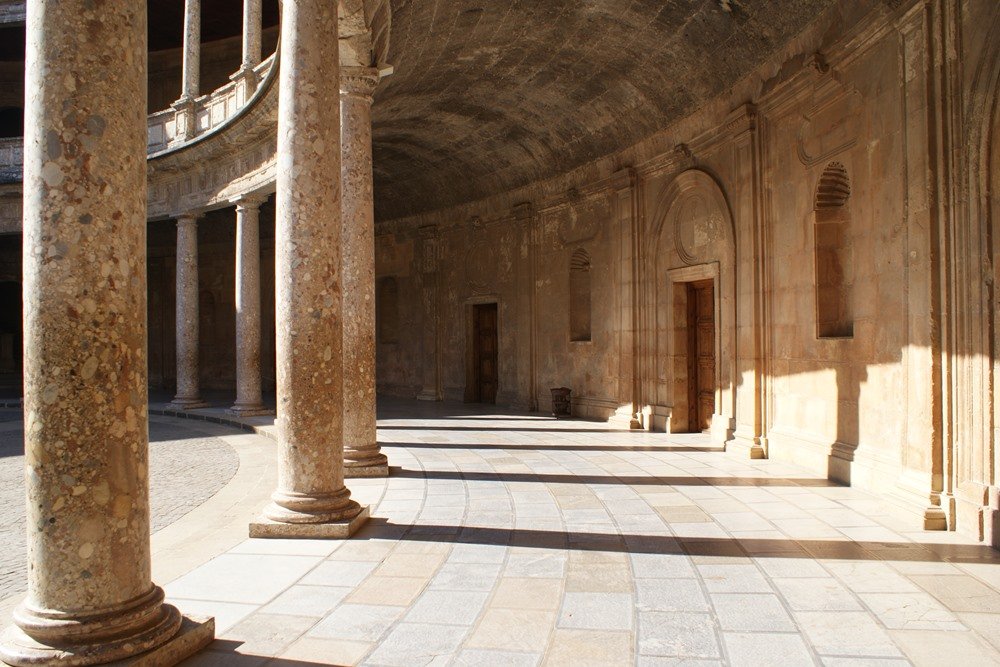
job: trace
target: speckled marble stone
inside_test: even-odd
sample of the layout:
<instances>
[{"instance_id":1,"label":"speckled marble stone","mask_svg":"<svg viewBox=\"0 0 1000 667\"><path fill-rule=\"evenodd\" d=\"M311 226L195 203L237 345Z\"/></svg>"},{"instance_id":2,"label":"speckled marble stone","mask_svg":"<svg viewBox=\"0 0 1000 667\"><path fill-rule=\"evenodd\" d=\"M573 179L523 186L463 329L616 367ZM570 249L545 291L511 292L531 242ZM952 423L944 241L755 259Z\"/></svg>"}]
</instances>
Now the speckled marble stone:
<instances>
[{"instance_id":1,"label":"speckled marble stone","mask_svg":"<svg viewBox=\"0 0 1000 667\"><path fill-rule=\"evenodd\" d=\"M273 413L263 405L261 382L261 318L260 273L259 210L264 197L243 197L236 203L236 270L235 274L236 292L236 378L237 399L228 412L238 416L253 416Z\"/></svg>"},{"instance_id":2,"label":"speckled marble stone","mask_svg":"<svg viewBox=\"0 0 1000 667\"><path fill-rule=\"evenodd\" d=\"M276 250L276 290L277 424L279 432L279 479L272 503L265 511L266 520L285 525L284 530L271 525L267 535L278 537L304 536L296 525L350 522L363 511L344 484L342 355L343 321L339 246L341 241L341 162L339 89L328 84L339 79L338 24L337 5L323 0L285 0L282 23L275 246Z\"/></svg>"},{"instance_id":3,"label":"speckled marble stone","mask_svg":"<svg viewBox=\"0 0 1000 667\"><path fill-rule=\"evenodd\" d=\"M200 397L199 378L199 300L197 215L187 214L177 217L176 274L176 371L177 393L170 405L176 409L194 409L208 406Z\"/></svg>"},{"instance_id":4,"label":"speckled marble stone","mask_svg":"<svg viewBox=\"0 0 1000 667\"><path fill-rule=\"evenodd\" d=\"M347 477L384 476L388 474L388 459L380 450L376 437L375 344L375 277L371 118L372 95L380 79L376 68L342 68L340 77L341 111L343 225L341 249L344 292L343 302L344 322L343 359L345 471Z\"/></svg>"},{"instance_id":5,"label":"speckled marble stone","mask_svg":"<svg viewBox=\"0 0 1000 667\"><path fill-rule=\"evenodd\" d=\"M163 646L179 633L181 614L164 601L163 591L152 583L149 533L146 328L146 5L122 1L95 4L89 0L32 0L27 16L24 200L25 388L24 403L28 541L28 592L0 646L0 660L15 665L86 665L122 659Z\"/></svg>"}]
</instances>

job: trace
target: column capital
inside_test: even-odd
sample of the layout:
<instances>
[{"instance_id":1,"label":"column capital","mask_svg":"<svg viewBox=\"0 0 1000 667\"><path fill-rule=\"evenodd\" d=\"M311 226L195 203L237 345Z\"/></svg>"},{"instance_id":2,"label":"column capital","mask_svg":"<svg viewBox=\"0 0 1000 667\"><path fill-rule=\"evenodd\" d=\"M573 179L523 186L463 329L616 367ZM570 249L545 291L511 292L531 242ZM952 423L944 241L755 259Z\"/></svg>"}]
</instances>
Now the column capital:
<instances>
[{"instance_id":1,"label":"column capital","mask_svg":"<svg viewBox=\"0 0 1000 667\"><path fill-rule=\"evenodd\" d=\"M204 216L204 212L196 211L191 211L189 212L179 213L174 216L178 225L191 225L195 223Z\"/></svg>"},{"instance_id":2,"label":"column capital","mask_svg":"<svg viewBox=\"0 0 1000 667\"><path fill-rule=\"evenodd\" d=\"M267 201L268 196L262 193L247 193L231 199L230 201L238 210L257 209Z\"/></svg>"},{"instance_id":3,"label":"column capital","mask_svg":"<svg viewBox=\"0 0 1000 667\"><path fill-rule=\"evenodd\" d=\"M340 72L340 87L341 95L356 96L370 99L380 81L380 74L378 69L370 67L341 67Z\"/></svg>"}]
</instances>

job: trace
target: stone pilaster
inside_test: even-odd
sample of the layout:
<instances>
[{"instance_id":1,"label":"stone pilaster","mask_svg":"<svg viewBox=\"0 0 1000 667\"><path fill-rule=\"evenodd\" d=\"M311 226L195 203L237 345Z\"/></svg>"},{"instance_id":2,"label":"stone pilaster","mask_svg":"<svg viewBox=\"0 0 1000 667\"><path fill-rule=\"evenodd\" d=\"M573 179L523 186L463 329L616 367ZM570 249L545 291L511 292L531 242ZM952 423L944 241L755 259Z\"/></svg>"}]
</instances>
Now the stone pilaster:
<instances>
[{"instance_id":1,"label":"stone pilaster","mask_svg":"<svg viewBox=\"0 0 1000 667\"><path fill-rule=\"evenodd\" d=\"M388 461L378 445L376 435L375 347L375 274L371 123L372 94L380 79L376 68L342 68L340 79L341 99L342 181L342 241L343 319L344 323L343 358L345 473L347 477L371 477L388 475Z\"/></svg>"},{"instance_id":2,"label":"stone pilaster","mask_svg":"<svg viewBox=\"0 0 1000 667\"><path fill-rule=\"evenodd\" d=\"M200 95L200 60L201 38L201 0L185 0L184 27L182 53L182 84L181 97L172 105L177 114L176 140L183 141L191 138L196 134L195 99Z\"/></svg>"},{"instance_id":3,"label":"stone pilaster","mask_svg":"<svg viewBox=\"0 0 1000 667\"><path fill-rule=\"evenodd\" d=\"M367 517L368 511L353 500L344 484L343 419L343 287L341 279L341 159L339 86L329 83L339 81L338 4L322 0L284 0L281 30L280 106L278 120L276 222L277 422L280 449L278 486L263 519L251 525L250 534L256 537L348 537Z\"/></svg>"},{"instance_id":4,"label":"stone pilaster","mask_svg":"<svg viewBox=\"0 0 1000 667\"><path fill-rule=\"evenodd\" d=\"M177 392L170 405L176 409L191 409L208 407L200 397L199 380L199 289L197 216L192 213L177 217L176 270L176 374Z\"/></svg>"},{"instance_id":5,"label":"stone pilaster","mask_svg":"<svg viewBox=\"0 0 1000 667\"><path fill-rule=\"evenodd\" d=\"M235 404L229 409L230 413L239 416L253 416L273 413L263 405L261 383L261 318L260 271L259 208L264 201L263 197L246 196L239 199L236 204L236 272L235 276L236 294L236 377L237 396Z\"/></svg>"},{"instance_id":6,"label":"stone pilaster","mask_svg":"<svg viewBox=\"0 0 1000 667\"><path fill-rule=\"evenodd\" d=\"M442 394L440 381L441 373L439 302L440 298L439 243L439 231L436 225L424 225L418 229L417 270L417 283L419 287L420 300L419 307L421 347L422 351L420 365L421 388L416 398L423 401L442 401Z\"/></svg>"},{"instance_id":7,"label":"stone pilaster","mask_svg":"<svg viewBox=\"0 0 1000 667\"><path fill-rule=\"evenodd\" d=\"M15 624L0 641L0 661L13 665L82 665L104 663L155 650L161 664L174 664L213 638L211 621L195 633L178 635L183 619L151 579L148 479L146 291L146 6L140 2L94 3L88 0L32 0L27 16L24 187L24 256L25 330L24 391L28 552L28 596L14 614Z\"/></svg>"}]
</instances>

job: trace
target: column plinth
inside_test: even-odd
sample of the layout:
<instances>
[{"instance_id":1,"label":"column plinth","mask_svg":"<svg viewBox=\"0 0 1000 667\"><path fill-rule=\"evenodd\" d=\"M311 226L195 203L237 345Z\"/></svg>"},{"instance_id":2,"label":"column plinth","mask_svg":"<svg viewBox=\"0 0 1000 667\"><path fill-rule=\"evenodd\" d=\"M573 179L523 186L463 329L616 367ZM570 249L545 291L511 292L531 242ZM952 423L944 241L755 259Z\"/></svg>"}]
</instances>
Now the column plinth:
<instances>
[{"instance_id":1,"label":"column plinth","mask_svg":"<svg viewBox=\"0 0 1000 667\"><path fill-rule=\"evenodd\" d=\"M207 403L200 398L199 361L199 296L197 215L187 214L177 217L176 267L176 320L175 324L176 346L176 376L177 392L170 404L171 409L186 410L208 407Z\"/></svg>"},{"instance_id":2,"label":"column plinth","mask_svg":"<svg viewBox=\"0 0 1000 667\"><path fill-rule=\"evenodd\" d=\"M259 208L264 201L263 197L248 196L240 199L236 206L236 377L237 398L229 413L238 416L256 416L274 413L264 406L262 399L261 364L261 326Z\"/></svg>"},{"instance_id":3,"label":"column plinth","mask_svg":"<svg viewBox=\"0 0 1000 667\"><path fill-rule=\"evenodd\" d=\"M375 273L371 122L372 96L380 78L377 68L342 68L340 76L341 103L342 177L343 216L341 249L343 266L344 331L343 354L345 473L347 477L376 477L388 475L388 461L377 442L375 368Z\"/></svg>"},{"instance_id":4,"label":"column plinth","mask_svg":"<svg viewBox=\"0 0 1000 667\"><path fill-rule=\"evenodd\" d=\"M347 537L367 518L367 510L351 499L344 482L343 377L343 287L341 271L341 159L339 90L329 82L339 80L338 5L326 0L284 0L281 30L281 67L279 77L278 155L275 238L276 339L279 460L279 482L263 520L251 525L251 537Z\"/></svg>"},{"instance_id":5,"label":"column plinth","mask_svg":"<svg viewBox=\"0 0 1000 667\"><path fill-rule=\"evenodd\" d=\"M28 594L0 642L0 662L12 665L89 665L160 654L178 662L209 642L214 632L211 621L182 629L182 617L151 579L148 467L146 294L146 134L147 30L145 2L94 3L89 0L33 0L27 16L24 187L24 388ZM74 76L52 76L51 72L71 72Z\"/></svg>"}]
</instances>

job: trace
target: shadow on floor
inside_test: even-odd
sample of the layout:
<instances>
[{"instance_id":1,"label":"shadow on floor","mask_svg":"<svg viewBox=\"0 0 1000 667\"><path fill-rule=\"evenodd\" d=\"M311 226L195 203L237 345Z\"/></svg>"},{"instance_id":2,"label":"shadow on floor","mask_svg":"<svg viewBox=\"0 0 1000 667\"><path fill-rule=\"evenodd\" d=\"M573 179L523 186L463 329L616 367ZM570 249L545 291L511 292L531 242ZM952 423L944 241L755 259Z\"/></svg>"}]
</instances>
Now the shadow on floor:
<instances>
[{"instance_id":1,"label":"shadow on floor","mask_svg":"<svg viewBox=\"0 0 1000 667\"><path fill-rule=\"evenodd\" d=\"M710 447L678 445L674 446L636 445L596 445L572 444L564 445L534 444L491 444L475 443L393 442L380 442L381 447L393 447L427 449L478 450L548 451L566 451L651 452L697 452L720 453L726 451L723 446Z\"/></svg>"},{"instance_id":2,"label":"shadow on floor","mask_svg":"<svg viewBox=\"0 0 1000 667\"><path fill-rule=\"evenodd\" d=\"M673 554L694 557L754 557L888 561L971 563L1000 563L1000 553L986 545L952 544L928 544L909 542L879 542L843 540L751 538L725 538L607 533L592 533L420 524L414 525L394 524L383 518L373 518L353 539L389 539L547 549L564 549L580 551L603 551L633 554Z\"/></svg>"},{"instance_id":3,"label":"shadow on floor","mask_svg":"<svg viewBox=\"0 0 1000 667\"><path fill-rule=\"evenodd\" d=\"M827 479L813 478L788 478L768 477L758 478L736 477L654 476L608 476L565 474L503 473L424 470L412 470L399 467L390 467L390 477L400 478L445 479L468 481L512 482L556 484L613 485L643 486L648 485L662 486L783 487L797 486L802 487L838 487L843 486Z\"/></svg>"}]
</instances>

